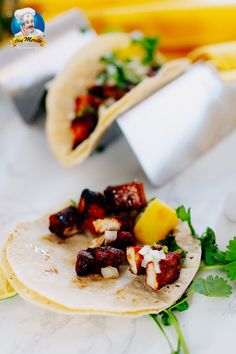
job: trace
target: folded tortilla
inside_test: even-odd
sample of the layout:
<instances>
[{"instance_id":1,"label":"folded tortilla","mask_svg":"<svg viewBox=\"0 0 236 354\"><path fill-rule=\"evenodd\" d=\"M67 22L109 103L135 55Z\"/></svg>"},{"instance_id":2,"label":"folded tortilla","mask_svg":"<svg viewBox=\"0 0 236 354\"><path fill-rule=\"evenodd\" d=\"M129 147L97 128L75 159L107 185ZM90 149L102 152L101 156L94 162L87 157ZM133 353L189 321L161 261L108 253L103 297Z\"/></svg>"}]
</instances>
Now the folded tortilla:
<instances>
[{"instance_id":1,"label":"folded tortilla","mask_svg":"<svg viewBox=\"0 0 236 354\"><path fill-rule=\"evenodd\" d=\"M75 272L75 263L78 250L87 248L92 237L84 235L76 235L64 241L49 233L48 228L48 215L36 221L19 225L9 237L4 247L2 261L3 270L12 285L23 298L33 303L54 311L75 314L89 314L135 316L146 315L152 313L158 313L175 303L183 294L195 275L199 267L201 256L201 248L198 240L192 237L188 228L175 233L177 242L187 253L186 260L181 270L179 278L173 284L165 286L157 292L152 291L145 283L145 276L136 276L131 273L126 264L120 268L120 275L118 279L105 279L98 275L78 277Z\"/></svg>"},{"instance_id":2,"label":"folded tortilla","mask_svg":"<svg viewBox=\"0 0 236 354\"><path fill-rule=\"evenodd\" d=\"M46 102L47 112L46 129L49 145L56 158L65 166L71 166L82 162L94 149L99 141L110 126L118 116L178 76L185 71L189 64L189 59L179 59L165 63L155 77L145 79L119 100L113 104L103 112L100 113L98 123L94 131L82 143L72 150L72 135L70 129L71 117L74 113L75 98L85 93L87 88L93 84L97 76L103 67L100 61L101 57L113 51L128 47L130 44L130 35L122 33L99 35L94 41L85 46L76 53L57 76L50 87Z\"/></svg>"}]
</instances>

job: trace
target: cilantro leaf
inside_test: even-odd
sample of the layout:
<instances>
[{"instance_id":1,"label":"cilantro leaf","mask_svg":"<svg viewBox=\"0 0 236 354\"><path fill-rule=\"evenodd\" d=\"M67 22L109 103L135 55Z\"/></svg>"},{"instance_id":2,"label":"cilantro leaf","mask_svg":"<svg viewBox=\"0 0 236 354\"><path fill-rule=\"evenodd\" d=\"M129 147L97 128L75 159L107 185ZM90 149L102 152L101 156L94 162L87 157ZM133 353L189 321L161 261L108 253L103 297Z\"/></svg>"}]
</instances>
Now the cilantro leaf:
<instances>
[{"instance_id":1,"label":"cilantro leaf","mask_svg":"<svg viewBox=\"0 0 236 354\"><path fill-rule=\"evenodd\" d=\"M207 278L200 278L196 280L195 279L190 287L190 292L198 293L206 296L213 297L226 297L230 296L232 292L232 288L225 279L216 275L216 276L209 275Z\"/></svg>"},{"instance_id":2,"label":"cilantro leaf","mask_svg":"<svg viewBox=\"0 0 236 354\"><path fill-rule=\"evenodd\" d=\"M161 319L162 324L165 326L171 326L172 323L170 318L168 314L169 313L167 313L163 311L163 313L162 311L159 315Z\"/></svg>"},{"instance_id":3,"label":"cilantro leaf","mask_svg":"<svg viewBox=\"0 0 236 354\"><path fill-rule=\"evenodd\" d=\"M210 228L208 227L206 231L200 238L202 249L202 258L207 266L208 265L224 264L226 263L225 258L225 253L219 250L219 249L216 243L216 239L214 231Z\"/></svg>"},{"instance_id":4,"label":"cilantro leaf","mask_svg":"<svg viewBox=\"0 0 236 354\"><path fill-rule=\"evenodd\" d=\"M150 37L144 36L140 38L133 38L132 42L136 44L137 44L141 45L144 50L146 54L144 58L143 59L143 63L146 64L151 63L155 63L155 59L154 57L156 49L159 47L160 41L160 37Z\"/></svg>"},{"instance_id":5,"label":"cilantro leaf","mask_svg":"<svg viewBox=\"0 0 236 354\"><path fill-rule=\"evenodd\" d=\"M227 249L225 253L225 259L228 261L236 261L236 237L234 237L234 239L229 241L228 246L227 244Z\"/></svg>"},{"instance_id":6,"label":"cilantro leaf","mask_svg":"<svg viewBox=\"0 0 236 354\"><path fill-rule=\"evenodd\" d=\"M191 210L189 207L188 211L183 205L180 205L176 210L177 215L180 220L184 222L184 221L188 221L187 222L191 231L191 234L194 236L196 234L191 221Z\"/></svg>"},{"instance_id":7,"label":"cilantro leaf","mask_svg":"<svg viewBox=\"0 0 236 354\"><path fill-rule=\"evenodd\" d=\"M189 307L189 303L186 301L182 302L178 305L176 307L175 305L175 310L182 312L187 310Z\"/></svg>"},{"instance_id":8,"label":"cilantro leaf","mask_svg":"<svg viewBox=\"0 0 236 354\"><path fill-rule=\"evenodd\" d=\"M233 261L229 263L226 265L225 266L225 270L227 274L227 277L231 280L236 280L236 260L234 261Z\"/></svg>"},{"instance_id":9,"label":"cilantro leaf","mask_svg":"<svg viewBox=\"0 0 236 354\"><path fill-rule=\"evenodd\" d=\"M126 88L130 86L130 85L134 85L138 84L141 80L142 79L129 64L129 61L122 61L118 58L116 53L112 53L105 55L100 59L101 61L105 66L104 70L98 75L97 80L98 80L100 84L104 84L108 82L111 78L115 83L118 87L122 88Z\"/></svg>"},{"instance_id":10,"label":"cilantro leaf","mask_svg":"<svg viewBox=\"0 0 236 354\"><path fill-rule=\"evenodd\" d=\"M228 246L227 244L227 249L225 253L225 260L229 262L229 263L225 265L225 270L227 274L227 277L231 280L236 280L236 237L234 237L234 239L229 241Z\"/></svg>"}]
</instances>

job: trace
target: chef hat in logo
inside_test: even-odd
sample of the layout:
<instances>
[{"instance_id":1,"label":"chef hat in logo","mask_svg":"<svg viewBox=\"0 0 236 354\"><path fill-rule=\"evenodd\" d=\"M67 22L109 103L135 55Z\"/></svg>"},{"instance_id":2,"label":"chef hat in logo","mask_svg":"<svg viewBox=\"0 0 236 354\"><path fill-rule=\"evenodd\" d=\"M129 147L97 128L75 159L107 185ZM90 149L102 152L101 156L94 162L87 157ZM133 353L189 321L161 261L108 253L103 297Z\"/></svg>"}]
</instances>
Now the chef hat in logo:
<instances>
[{"instance_id":1,"label":"chef hat in logo","mask_svg":"<svg viewBox=\"0 0 236 354\"><path fill-rule=\"evenodd\" d=\"M31 16L34 17L35 15L35 10L31 8L27 7L29 8L20 9L15 11L14 15L18 22L23 22L23 17L27 14L33 15Z\"/></svg>"}]
</instances>

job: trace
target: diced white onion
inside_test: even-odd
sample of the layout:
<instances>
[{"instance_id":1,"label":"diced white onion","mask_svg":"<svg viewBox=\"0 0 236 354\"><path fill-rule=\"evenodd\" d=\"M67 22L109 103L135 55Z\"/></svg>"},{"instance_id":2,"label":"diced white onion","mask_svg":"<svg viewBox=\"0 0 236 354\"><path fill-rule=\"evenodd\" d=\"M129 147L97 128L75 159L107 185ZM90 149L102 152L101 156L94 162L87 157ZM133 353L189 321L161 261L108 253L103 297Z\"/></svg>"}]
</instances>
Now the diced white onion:
<instances>
[{"instance_id":1,"label":"diced white onion","mask_svg":"<svg viewBox=\"0 0 236 354\"><path fill-rule=\"evenodd\" d=\"M107 266L109 267L101 268L101 272L102 276L106 279L116 279L120 276L119 275L117 268L111 266Z\"/></svg>"},{"instance_id":2,"label":"diced white onion","mask_svg":"<svg viewBox=\"0 0 236 354\"><path fill-rule=\"evenodd\" d=\"M106 245L108 243L110 243L116 240L117 238L117 231L111 230L106 230L104 236L105 234L105 241Z\"/></svg>"}]
</instances>

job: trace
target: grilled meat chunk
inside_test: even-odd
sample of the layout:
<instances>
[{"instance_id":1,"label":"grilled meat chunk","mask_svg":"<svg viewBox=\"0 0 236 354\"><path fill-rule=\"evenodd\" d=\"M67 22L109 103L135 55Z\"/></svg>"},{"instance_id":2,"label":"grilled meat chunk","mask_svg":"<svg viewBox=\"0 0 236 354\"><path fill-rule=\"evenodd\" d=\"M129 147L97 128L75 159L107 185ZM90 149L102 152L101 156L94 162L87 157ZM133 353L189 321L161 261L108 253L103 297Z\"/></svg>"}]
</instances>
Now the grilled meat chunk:
<instances>
[{"instance_id":1,"label":"grilled meat chunk","mask_svg":"<svg viewBox=\"0 0 236 354\"><path fill-rule=\"evenodd\" d=\"M105 232L107 230L111 230L118 231L121 229L122 223L117 217L107 217L103 218L99 218L92 222L95 230L95 234L101 234Z\"/></svg>"},{"instance_id":2,"label":"grilled meat chunk","mask_svg":"<svg viewBox=\"0 0 236 354\"><path fill-rule=\"evenodd\" d=\"M157 250L158 251L162 250L162 247L160 246L155 246L157 247L151 246L144 246L146 247L140 246L134 246L132 247L128 247L126 251L127 259L129 263L130 269L130 270L133 274L138 275L145 274L145 271L146 267L142 265L142 261L144 260L144 256L143 256L142 252L140 252L143 248L148 247L153 250Z\"/></svg>"},{"instance_id":3,"label":"grilled meat chunk","mask_svg":"<svg viewBox=\"0 0 236 354\"><path fill-rule=\"evenodd\" d=\"M117 268L125 261L125 255L123 251L109 246L103 246L101 247L93 248L89 248L86 250L82 250L78 252L77 259L75 269L78 276L93 274L101 274L101 269L109 266Z\"/></svg>"},{"instance_id":4,"label":"grilled meat chunk","mask_svg":"<svg viewBox=\"0 0 236 354\"><path fill-rule=\"evenodd\" d=\"M76 114L81 116L84 113L90 111L95 111L97 110L101 100L91 95L85 95L87 94L79 96L78 96L75 101L75 110Z\"/></svg>"},{"instance_id":5,"label":"grilled meat chunk","mask_svg":"<svg viewBox=\"0 0 236 354\"><path fill-rule=\"evenodd\" d=\"M96 260L102 268L109 266L119 268L119 267L125 260L125 255L123 251L109 246L102 246L95 249L95 256Z\"/></svg>"},{"instance_id":6,"label":"grilled meat chunk","mask_svg":"<svg viewBox=\"0 0 236 354\"><path fill-rule=\"evenodd\" d=\"M80 116L75 118L71 123L71 130L73 137L73 142L72 149L74 149L81 143L86 139L89 137L89 136L94 130L98 122L98 119L97 112L87 112Z\"/></svg>"},{"instance_id":7,"label":"grilled meat chunk","mask_svg":"<svg viewBox=\"0 0 236 354\"><path fill-rule=\"evenodd\" d=\"M88 230L91 234L95 236L96 235L98 235L94 226L93 222L98 219L96 218L90 217L92 218L88 218L84 220L83 224L83 228L84 230Z\"/></svg>"},{"instance_id":8,"label":"grilled meat chunk","mask_svg":"<svg viewBox=\"0 0 236 354\"><path fill-rule=\"evenodd\" d=\"M92 273L96 273L98 272L96 268L96 261L93 253L90 248L88 249L79 251L77 258L76 265L76 272L78 276L84 276L88 275Z\"/></svg>"},{"instance_id":9,"label":"grilled meat chunk","mask_svg":"<svg viewBox=\"0 0 236 354\"><path fill-rule=\"evenodd\" d=\"M117 211L119 212L136 210L146 206L147 203L144 191L143 183L134 182L117 186L113 186L107 187L104 193L106 200L107 204L112 211Z\"/></svg>"},{"instance_id":10,"label":"grilled meat chunk","mask_svg":"<svg viewBox=\"0 0 236 354\"><path fill-rule=\"evenodd\" d=\"M120 249L124 251L125 251L127 247L135 245L136 241L134 237L131 232L127 231L118 231L116 240L113 241L109 243L108 242L109 246Z\"/></svg>"},{"instance_id":11,"label":"grilled meat chunk","mask_svg":"<svg viewBox=\"0 0 236 354\"><path fill-rule=\"evenodd\" d=\"M94 85L88 91L90 95L94 96L103 100L105 100L109 98L113 98L115 101L118 100L124 96L132 87L128 88L121 88L117 86L113 85L114 86L106 85Z\"/></svg>"},{"instance_id":12,"label":"grilled meat chunk","mask_svg":"<svg viewBox=\"0 0 236 354\"><path fill-rule=\"evenodd\" d=\"M141 266L142 260L145 257L138 252L142 249L142 246L135 246L133 247L128 247L126 251L126 254L127 258L130 268L130 270L133 274L138 275L145 274L145 268Z\"/></svg>"},{"instance_id":13,"label":"grilled meat chunk","mask_svg":"<svg viewBox=\"0 0 236 354\"><path fill-rule=\"evenodd\" d=\"M76 207L70 206L52 215L50 215L49 220L49 230L53 233L60 237L60 238L65 239L81 231L81 222L82 222L80 213L79 212Z\"/></svg>"},{"instance_id":14,"label":"grilled meat chunk","mask_svg":"<svg viewBox=\"0 0 236 354\"><path fill-rule=\"evenodd\" d=\"M81 195L78 208L79 212L82 214L84 219L91 218L103 218L106 212L105 204L105 200L104 196L100 193L97 193L92 191L88 189L84 189Z\"/></svg>"},{"instance_id":15,"label":"grilled meat chunk","mask_svg":"<svg viewBox=\"0 0 236 354\"><path fill-rule=\"evenodd\" d=\"M146 268L146 284L154 290L156 291L165 285L173 283L174 281L178 279L180 273L181 267L181 254L176 252L170 252L166 255L166 259L161 260L159 264L160 268L160 273L156 273L153 262L148 263L148 264Z\"/></svg>"}]
</instances>

